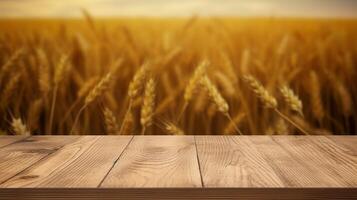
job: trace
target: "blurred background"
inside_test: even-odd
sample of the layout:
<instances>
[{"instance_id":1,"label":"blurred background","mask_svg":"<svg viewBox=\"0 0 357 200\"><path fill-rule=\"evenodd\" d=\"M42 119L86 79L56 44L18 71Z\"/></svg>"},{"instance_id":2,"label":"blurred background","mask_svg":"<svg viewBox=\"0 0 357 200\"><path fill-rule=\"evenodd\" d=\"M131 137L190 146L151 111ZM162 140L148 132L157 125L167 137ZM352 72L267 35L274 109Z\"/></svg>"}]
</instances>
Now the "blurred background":
<instances>
[{"instance_id":1,"label":"blurred background","mask_svg":"<svg viewBox=\"0 0 357 200\"><path fill-rule=\"evenodd\" d=\"M36 134L240 134L356 134L356 110L357 88L355 83L357 56L357 1L351 0L228 0L222 1L204 0L63 0L0 0L0 133L25 135Z\"/></svg>"},{"instance_id":2,"label":"blurred background","mask_svg":"<svg viewBox=\"0 0 357 200\"><path fill-rule=\"evenodd\" d=\"M132 17L142 16L149 17L191 17L192 15L205 16L225 16L254 17L258 16L265 17L329 17L327 18L336 17L356 17L356 12L357 2L353 0L294 0L290 1L282 0L226 0L222 1L212 0L138 0L134 1L126 0L64 0L60 1L52 0L0 0L0 15L3 17L61 17L70 18L75 17L77 18L82 16L80 9L85 9L96 17L119 17L117 16Z\"/></svg>"}]
</instances>

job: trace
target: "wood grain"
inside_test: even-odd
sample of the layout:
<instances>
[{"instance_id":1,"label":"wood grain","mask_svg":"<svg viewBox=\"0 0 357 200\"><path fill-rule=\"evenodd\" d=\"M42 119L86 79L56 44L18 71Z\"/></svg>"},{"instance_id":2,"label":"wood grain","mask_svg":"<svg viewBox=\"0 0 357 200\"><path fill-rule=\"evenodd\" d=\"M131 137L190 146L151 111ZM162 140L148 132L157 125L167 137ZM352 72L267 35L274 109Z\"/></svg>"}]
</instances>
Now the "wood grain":
<instances>
[{"instance_id":1,"label":"wood grain","mask_svg":"<svg viewBox=\"0 0 357 200\"><path fill-rule=\"evenodd\" d=\"M193 136L144 136L140 137L135 137L123 153L122 157L119 160L103 182L102 187L119 187L123 188L132 187L138 187L142 188L147 187L201 187L200 175Z\"/></svg>"},{"instance_id":2,"label":"wood grain","mask_svg":"<svg viewBox=\"0 0 357 200\"><path fill-rule=\"evenodd\" d=\"M255 199L317 199L357 199L357 136L351 136L33 136L28 138L3 140L4 146L0 147L0 199L118 199Z\"/></svg>"},{"instance_id":3,"label":"wood grain","mask_svg":"<svg viewBox=\"0 0 357 200\"><path fill-rule=\"evenodd\" d=\"M292 154L273 140L277 137L291 137L289 136L274 136L270 137L264 136L254 136L249 138L259 151L269 163L276 173L284 183L284 186L289 187L337 187L342 186L335 179L322 173L318 168L312 168L299 158Z\"/></svg>"},{"instance_id":4,"label":"wood grain","mask_svg":"<svg viewBox=\"0 0 357 200\"><path fill-rule=\"evenodd\" d=\"M336 145L340 145L340 146L350 150L352 152L349 152L355 156L357 156L357 136L325 136L336 143Z\"/></svg>"},{"instance_id":5,"label":"wood grain","mask_svg":"<svg viewBox=\"0 0 357 200\"><path fill-rule=\"evenodd\" d=\"M348 187L357 185L357 175L356 158L343 151L340 147L336 145L324 136L314 136L308 137L294 136L296 137L290 136L292 137L274 137L274 140L280 144L283 148L289 151L290 155L306 165L310 169L314 169L312 170L320 172L313 177L321 177L319 176L329 177L333 180L333 184L339 187Z\"/></svg>"},{"instance_id":6,"label":"wood grain","mask_svg":"<svg viewBox=\"0 0 357 200\"><path fill-rule=\"evenodd\" d=\"M322 150L326 154L327 154L324 158L325 161L329 163L334 170L338 173L338 176L351 186L357 186L357 158L355 155L355 153L348 148L346 148L342 145L337 144L331 140L324 136L318 136L319 140L310 138L312 137L307 138L308 141L312 143L312 142Z\"/></svg>"},{"instance_id":7,"label":"wood grain","mask_svg":"<svg viewBox=\"0 0 357 200\"><path fill-rule=\"evenodd\" d=\"M31 187L82 187L97 187L109 171L113 164L130 141L133 136L107 136L103 137L99 136L83 136L75 142L65 146L56 152L37 163L30 168L24 171L3 184L0 187Z\"/></svg>"},{"instance_id":8,"label":"wood grain","mask_svg":"<svg viewBox=\"0 0 357 200\"><path fill-rule=\"evenodd\" d=\"M222 137L206 136L196 136L196 143L203 181L205 187L283 187L284 183L275 172L268 162L267 162L249 139L250 136L226 136Z\"/></svg>"},{"instance_id":9,"label":"wood grain","mask_svg":"<svg viewBox=\"0 0 357 200\"><path fill-rule=\"evenodd\" d=\"M75 136L38 136L28 138L16 143L12 144L0 149L0 184L4 183L3 182L29 167L41 159L54 152L66 144L70 143L74 141L79 137Z\"/></svg>"},{"instance_id":10,"label":"wood grain","mask_svg":"<svg viewBox=\"0 0 357 200\"><path fill-rule=\"evenodd\" d=\"M0 136L0 148L8 145L19 141L29 136Z\"/></svg>"}]
</instances>

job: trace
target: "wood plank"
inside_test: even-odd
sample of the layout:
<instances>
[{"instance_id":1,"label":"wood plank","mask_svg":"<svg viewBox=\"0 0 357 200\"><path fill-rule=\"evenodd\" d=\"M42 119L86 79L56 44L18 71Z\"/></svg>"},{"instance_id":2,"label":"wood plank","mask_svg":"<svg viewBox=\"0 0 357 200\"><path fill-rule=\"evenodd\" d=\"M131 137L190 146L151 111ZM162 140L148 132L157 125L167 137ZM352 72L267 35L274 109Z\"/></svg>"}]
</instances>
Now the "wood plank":
<instances>
[{"instance_id":1,"label":"wood plank","mask_svg":"<svg viewBox=\"0 0 357 200\"><path fill-rule=\"evenodd\" d=\"M201 171L204 187L283 187L284 183L275 172L273 168L269 164L261 155L253 144L248 138L252 136L226 136L222 137L206 136L196 136L196 141L199 160L201 168Z\"/></svg>"},{"instance_id":2,"label":"wood plank","mask_svg":"<svg viewBox=\"0 0 357 200\"><path fill-rule=\"evenodd\" d=\"M162 199L181 199L185 200L198 199L233 199L256 200L299 200L303 199L314 200L323 200L327 199L340 200L353 200L357 199L357 188L331 188L327 189L321 188L89 188L21 188L19 189L4 189L0 190L0 199L13 200L38 200L59 199L106 200L124 199L127 200L142 200L153 199L157 200Z\"/></svg>"},{"instance_id":3,"label":"wood plank","mask_svg":"<svg viewBox=\"0 0 357 200\"><path fill-rule=\"evenodd\" d=\"M289 136L255 136L249 138L256 147L272 167L278 176L284 181L284 185L288 187L337 187L342 186L335 179L329 176L325 176L319 169L311 167L304 162L301 162L299 158L291 154L273 140L273 138L278 137L291 137Z\"/></svg>"},{"instance_id":4,"label":"wood plank","mask_svg":"<svg viewBox=\"0 0 357 200\"><path fill-rule=\"evenodd\" d=\"M333 141L337 144L346 148L350 150L353 155L357 156L357 136L325 136L328 138Z\"/></svg>"},{"instance_id":5,"label":"wood plank","mask_svg":"<svg viewBox=\"0 0 357 200\"><path fill-rule=\"evenodd\" d=\"M292 157L295 157L306 164L310 168L320 171L319 176L323 176L333 178L336 183L337 181L339 187L357 187L357 172L356 157L349 154L324 136L314 136L306 137L296 136L294 137L276 137L273 139L279 143L279 144L289 152Z\"/></svg>"},{"instance_id":6,"label":"wood plank","mask_svg":"<svg viewBox=\"0 0 357 200\"><path fill-rule=\"evenodd\" d=\"M119 187L123 188L132 187L139 187L143 188L148 187L201 187L201 183L196 151L193 136L135 136L124 152L122 156L108 175L101 186L104 187Z\"/></svg>"},{"instance_id":7,"label":"wood plank","mask_svg":"<svg viewBox=\"0 0 357 200\"><path fill-rule=\"evenodd\" d=\"M133 136L84 136L75 142L65 146L53 154L47 157L3 184L0 187L10 187L14 188L19 187L40 187L44 188L57 187L77 187L81 188L86 187L97 187L103 179L118 158L121 153L130 141Z\"/></svg>"},{"instance_id":8,"label":"wood plank","mask_svg":"<svg viewBox=\"0 0 357 200\"><path fill-rule=\"evenodd\" d=\"M19 141L29 136L0 136L0 148L8 145Z\"/></svg>"},{"instance_id":9,"label":"wood plank","mask_svg":"<svg viewBox=\"0 0 357 200\"><path fill-rule=\"evenodd\" d=\"M79 136L33 136L19 142L12 144L0 149L0 184L24 170L32 165L41 159L52 153L53 153L66 144L73 142Z\"/></svg>"}]
</instances>

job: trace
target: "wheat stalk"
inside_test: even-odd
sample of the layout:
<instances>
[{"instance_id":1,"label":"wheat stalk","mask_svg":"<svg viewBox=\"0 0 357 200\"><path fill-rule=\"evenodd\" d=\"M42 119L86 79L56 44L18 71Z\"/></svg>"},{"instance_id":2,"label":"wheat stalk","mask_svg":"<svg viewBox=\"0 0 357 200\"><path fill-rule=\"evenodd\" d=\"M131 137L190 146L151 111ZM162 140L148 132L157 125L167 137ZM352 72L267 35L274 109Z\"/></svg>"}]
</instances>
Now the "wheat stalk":
<instances>
[{"instance_id":1,"label":"wheat stalk","mask_svg":"<svg viewBox=\"0 0 357 200\"><path fill-rule=\"evenodd\" d=\"M133 130L134 124L134 120L135 120L133 115L131 111L129 111L126 117L126 121L125 122L122 126L122 129L118 132L121 134L131 134Z\"/></svg>"},{"instance_id":2,"label":"wheat stalk","mask_svg":"<svg viewBox=\"0 0 357 200\"><path fill-rule=\"evenodd\" d=\"M322 99L321 97L320 82L318 78L318 76L315 71L310 71L309 78L310 95L310 99L312 106L311 105L312 109L311 108L312 113L316 119L321 122L325 115L325 111L323 105Z\"/></svg>"},{"instance_id":3,"label":"wheat stalk","mask_svg":"<svg viewBox=\"0 0 357 200\"><path fill-rule=\"evenodd\" d=\"M56 69L54 79L54 87L52 96L52 100L50 112L50 119L48 127L46 132L49 134L52 132L53 121L55 108L56 104L57 97L57 93L59 85L63 80L65 76L65 71L67 66L68 56L66 55L62 55Z\"/></svg>"},{"instance_id":4,"label":"wheat stalk","mask_svg":"<svg viewBox=\"0 0 357 200\"><path fill-rule=\"evenodd\" d=\"M16 135L23 135L27 136L31 135L29 130L28 130L26 125L22 122L21 118L12 118L11 126L13 130Z\"/></svg>"},{"instance_id":5,"label":"wheat stalk","mask_svg":"<svg viewBox=\"0 0 357 200\"><path fill-rule=\"evenodd\" d=\"M109 108L105 107L104 110L103 115L104 113L105 122L108 135L109 134L115 134L119 133L119 130L116 117L115 118L114 114Z\"/></svg>"},{"instance_id":6,"label":"wheat stalk","mask_svg":"<svg viewBox=\"0 0 357 200\"><path fill-rule=\"evenodd\" d=\"M38 79L39 89L45 99L47 96L50 90L50 75L49 68L50 64L48 59L48 55L46 54L45 50L41 48L37 48L36 51L37 58L38 58L40 62L38 75Z\"/></svg>"},{"instance_id":7,"label":"wheat stalk","mask_svg":"<svg viewBox=\"0 0 357 200\"><path fill-rule=\"evenodd\" d=\"M225 127L224 132L225 133L231 134L232 133L235 131L236 131L236 124L239 124L246 115L244 112L242 112L236 115L236 116L232 118L232 122L231 120L228 125Z\"/></svg>"},{"instance_id":8,"label":"wheat stalk","mask_svg":"<svg viewBox=\"0 0 357 200\"><path fill-rule=\"evenodd\" d=\"M66 111L65 115L64 116L61 120L60 124L62 125L68 118L72 112L72 111L77 105L90 91L95 86L99 79L99 77L95 76L96 77L92 77L86 81L84 83L81 87L77 93L77 97L75 101L70 106Z\"/></svg>"},{"instance_id":9,"label":"wheat stalk","mask_svg":"<svg viewBox=\"0 0 357 200\"><path fill-rule=\"evenodd\" d=\"M292 89L285 85L280 88L280 91L283 96L286 103L290 108L291 110L296 112L303 116L303 112L302 110L303 106L301 101L298 96L294 93Z\"/></svg>"},{"instance_id":10,"label":"wheat stalk","mask_svg":"<svg viewBox=\"0 0 357 200\"><path fill-rule=\"evenodd\" d=\"M310 134L303 128L292 120L287 116L279 111L278 109L274 109L275 112L282 118L286 121L293 125L294 126L302 132L303 134L308 135Z\"/></svg>"},{"instance_id":11,"label":"wheat stalk","mask_svg":"<svg viewBox=\"0 0 357 200\"><path fill-rule=\"evenodd\" d=\"M100 96L108 89L111 82L113 78L112 71L111 71L101 79L101 80L89 93L86 97L83 105L78 112L75 118L70 134L72 134L74 129L76 125L80 115L87 106L97 98Z\"/></svg>"},{"instance_id":12,"label":"wheat stalk","mask_svg":"<svg viewBox=\"0 0 357 200\"><path fill-rule=\"evenodd\" d=\"M43 98L39 98L35 100L30 104L27 116L27 121L30 128L30 129L34 130L35 128L39 126L39 119L44 106L43 104L44 104Z\"/></svg>"},{"instance_id":13,"label":"wheat stalk","mask_svg":"<svg viewBox=\"0 0 357 200\"><path fill-rule=\"evenodd\" d=\"M152 118L154 113L155 99L155 83L153 79L151 77L146 84L144 96L143 103L141 110L141 115L140 122L142 126L142 134L146 134L145 133L146 128L150 126L152 123Z\"/></svg>"}]
</instances>

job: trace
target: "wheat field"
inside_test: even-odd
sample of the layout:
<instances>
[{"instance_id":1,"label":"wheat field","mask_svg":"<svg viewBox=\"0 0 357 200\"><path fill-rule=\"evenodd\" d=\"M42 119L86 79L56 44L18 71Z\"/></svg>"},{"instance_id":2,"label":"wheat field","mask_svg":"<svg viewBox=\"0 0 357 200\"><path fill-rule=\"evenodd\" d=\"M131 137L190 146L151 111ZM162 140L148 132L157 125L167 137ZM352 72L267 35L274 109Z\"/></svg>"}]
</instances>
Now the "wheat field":
<instances>
[{"instance_id":1,"label":"wheat field","mask_svg":"<svg viewBox=\"0 0 357 200\"><path fill-rule=\"evenodd\" d=\"M0 129L2 134L205 134L350 134L356 133L357 68L357 21L352 20L282 19L273 18L259 19L212 18L167 19L152 18L95 19L86 14L84 19L41 19L14 19L0 20Z\"/></svg>"}]
</instances>

